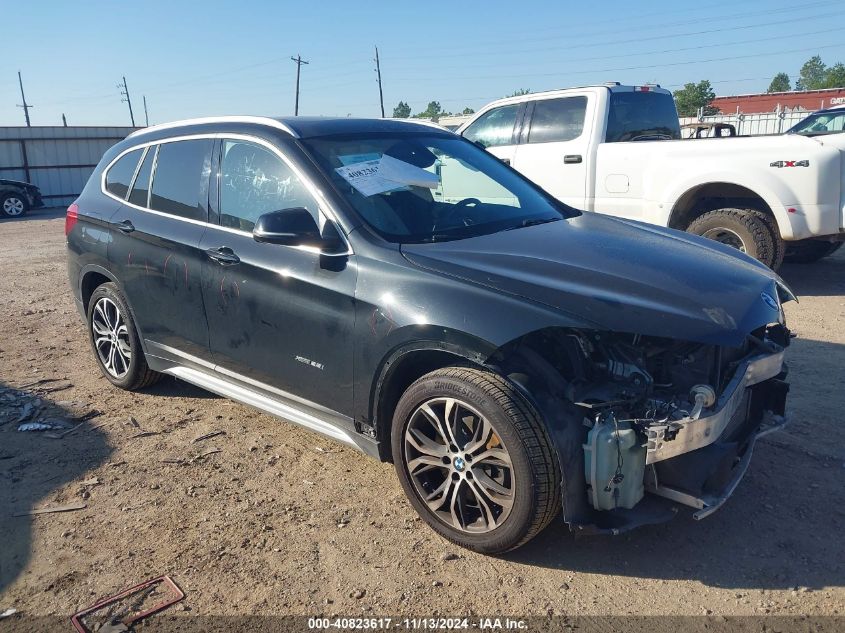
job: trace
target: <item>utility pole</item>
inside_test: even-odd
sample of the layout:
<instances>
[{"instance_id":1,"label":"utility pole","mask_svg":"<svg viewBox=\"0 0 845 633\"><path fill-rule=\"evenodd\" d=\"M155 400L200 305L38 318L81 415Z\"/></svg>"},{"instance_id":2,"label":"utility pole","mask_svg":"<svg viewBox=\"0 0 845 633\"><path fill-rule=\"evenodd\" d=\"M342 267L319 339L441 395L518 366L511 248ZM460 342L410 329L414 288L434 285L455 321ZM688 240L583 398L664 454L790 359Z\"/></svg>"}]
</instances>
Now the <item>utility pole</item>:
<instances>
[{"instance_id":1,"label":"utility pole","mask_svg":"<svg viewBox=\"0 0 845 633\"><path fill-rule=\"evenodd\" d=\"M22 72L18 71L19 82L22 100L22 104L18 104L17 108L18 107L23 108L25 114L26 126L31 128L31 123L29 113L29 108L35 107L34 106L27 104L22 83L21 73Z\"/></svg>"},{"instance_id":2,"label":"utility pole","mask_svg":"<svg viewBox=\"0 0 845 633\"><path fill-rule=\"evenodd\" d=\"M299 95L300 89L300 72L302 64L309 64L309 62L301 59L301 57L298 53L297 57L291 57L291 60L297 64L296 87L295 108L295 116L298 116Z\"/></svg>"},{"instance_id":3,"label":"utility pole","mask_svg":"<svg viewBox=\"0 0 845 633\"><path fill-rule=\"evenodd\" d=\"M64 113L62 113L62 116L63 126L66 127L68 126L67 123L66 117Z\"/></svg>"},{"instance_id":4,"label":"utility pole","mask_svg":"<svg viewBox=\"0 0 845 633\"><path fill-rule=\"evenodd\" d=\"M136 127L135 122L134 115L131 102L131 98L128 89L125 77L124 75L122 78L123 79L122 83L116 86L121 89L121 93L122 97L121 101L129 103L128 104L132 126L132 127Z\"/></svg>"},{"instance_id":5,"label":"utility pole","mask_svg":"<svg viewBox=\"0 0 845 633\"><path fill-rule=\"evenodd\" d=\"M380 70L379 55L377 45L375 48L375 59L377 76L377 80L379 87L379 92L381 113L381 117L384 118L385 116L383 97L382 82Z\"/></svg>"},{"instance_id":6,"label":"utility pole","mask_svg":"<svg viewBox=\"0 0 845 633\"><path fill-rule=\"evenodd\" d=\"M143 100L145 119L145 123L146 127L149 127L149 121L147 105L146 97L144 94L143 99Z\"/></svg>"}]
</instances>

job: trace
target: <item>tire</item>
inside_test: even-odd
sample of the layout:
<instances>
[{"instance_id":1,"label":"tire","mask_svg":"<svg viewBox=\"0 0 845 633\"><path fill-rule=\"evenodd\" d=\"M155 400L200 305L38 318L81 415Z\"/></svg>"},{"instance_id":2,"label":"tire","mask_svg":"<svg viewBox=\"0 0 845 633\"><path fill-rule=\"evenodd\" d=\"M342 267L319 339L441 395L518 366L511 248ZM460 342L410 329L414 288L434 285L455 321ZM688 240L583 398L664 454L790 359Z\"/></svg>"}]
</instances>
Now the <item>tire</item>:
<instances>
[{"instance_id":1,"label":"tire","mask_svg":"<svg viewBox=\"0 0 845 633\"><path fill-rule=\"evenodd\" d=\"M774 255L773 262L770 268L775 271L779 270L784 260L786 252L786 243L782 238L776 221L774 217L761 211L753 210L749 211L766 224L772 237L773 251Z\"/></svg>"},{"instance_id":2,"label":"tire","mask_svg":"<svg viewBox=\"0 0 845 633\"><path fill-rule=\"evenodd\" d=\"M15 217L21 217L29 211L29 203L24 195L12 192L0 196L0 213L4 217L14 218Z\"/></svg>"},{"instance_id":3,"label":"tire","mask_svg":"<svg viewBox=\"0 0 845 633\"><path fill-rule=\"evenodd\" d=\"M102 373L111 383L120 388L131 391L142 389L156 383L162 375L150 369L147 365L136 328L123 295L114 283L109 282L101 285L95 289L89 301L87 319L89 339L97 363Z\"/></svg>"},{"instance_id":4,"label":"tire","mask_svg":"<svg viewBox=\"0 0 845 633\"><path fill-rule=\"evenodd\" d=\"M761 212L745 209L725 208L706 212L694 220L687 228L687 232L699 235L739 249L767 266L771 267L775 264L776 256L774 241L772 233Z\"/></svg>"},{"instance_id":5,"label":"tire","mask_svg":"<svg viewBox=\"0 0 845 633\"><path fill-rule=\"evenodd\" d=\"M401 397L393 416L391 445L394 464L404 492L419 515L439 534L457 545L485 554L501 553L518 547L537 535L560 512L561 476L557 456L547 436L539 414L508 381L493 373L470 368L454 367L431 372L414 382ZM445 418L456 421L447 429L441 424Z\"/></svg>"},{"instance_id":6,"label":"tire","mask_svg":"<svg viewBox=\"0 0 845 633\"><path fill-rule=\"evenodd\" d=\"M830 242L815 240L800 240L789 244L787 253L785 259L786 263L795 263L800 264L813 263L836 252L842 246L842 242Z\"/></svg>"}]
</instances>

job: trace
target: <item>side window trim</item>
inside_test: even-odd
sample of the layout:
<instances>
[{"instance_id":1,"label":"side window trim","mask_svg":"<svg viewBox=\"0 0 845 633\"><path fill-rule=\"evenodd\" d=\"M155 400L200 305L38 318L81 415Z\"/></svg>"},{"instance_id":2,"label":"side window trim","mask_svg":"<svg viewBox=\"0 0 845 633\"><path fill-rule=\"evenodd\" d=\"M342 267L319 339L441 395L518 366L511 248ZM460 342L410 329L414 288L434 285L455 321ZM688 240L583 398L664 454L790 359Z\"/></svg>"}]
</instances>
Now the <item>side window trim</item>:
<instances>
[{"instance_id":1,"label":"side window trim","mask_svg":"<svg viewBox=\"0 0 845 633\"><path fill-rule=\"evenodd\" d=\"M336 257L349 256L354 254L346 234L334 210L328 202L324 204L322 192L285 154L276 144L260 137L247 134L215 132L196 134L189 134L159 139L131 146L119 154L103 169L100 180L100 191L105 195L130 206L146 212L225 231L231 231L240 234L244 232L208 222L175 216L148 208L143 208L121 200L106 189L106 174L121 158L130 152L152 146L156 146L156 152L162 144L184 140L203 139L216 139L222 148L222 139L247 141L258 144L276 154L293 170L316 200L319 209L326 219L334 224L347 247L347 251L339 253L322 253L311 247L285 247L312 252L316 252L325 257ZM151 183L154 176L158 158L157 154L151 172Z\"/></svg>"},{"instance_id":2,"label":"side window trim","mask_svg":"<svg viewBox=\"0 0 845 633\"><path fill-rule=\"evenodd\" d=\"M528 134L533 116L535 100L531 100L523 103L522 108L518 111L515 123L515 129L513 137L513 145L527 144Z\"/></svg>"},{"instance_id":3,"label":"side window trim","mask_svg":"<svg viewBox=\"0 0 845 633\"><path fill-rule=\"evenodd\" d=\"M128 201L134 187L139 174L143 166L145 159L150 148L145 146L141 155L132 177L130 180L128 188L124 198L125 201Z\"/></svg>"}]
</instances>

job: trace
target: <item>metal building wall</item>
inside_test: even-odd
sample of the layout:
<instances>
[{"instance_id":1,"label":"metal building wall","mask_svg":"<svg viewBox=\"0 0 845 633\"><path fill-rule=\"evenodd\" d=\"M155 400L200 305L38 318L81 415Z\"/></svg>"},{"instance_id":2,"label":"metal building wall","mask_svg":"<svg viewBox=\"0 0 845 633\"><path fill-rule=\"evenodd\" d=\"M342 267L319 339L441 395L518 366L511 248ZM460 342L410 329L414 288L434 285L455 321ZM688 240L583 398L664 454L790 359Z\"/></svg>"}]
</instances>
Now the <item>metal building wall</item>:
<instances>
[{"instance_id":1,"label":"metal building wall","mask_svg":"<svg viewBox=\"0 0 845 633\"><path fill-rule=\"evenodd\" d=\"M46 206L67 206L80 193L91 173L105 151L137 128L127 127L77 127L45 126L41 127L0 127L0 178L28 181L40 187Z\"/></svg>"}]
</instances>

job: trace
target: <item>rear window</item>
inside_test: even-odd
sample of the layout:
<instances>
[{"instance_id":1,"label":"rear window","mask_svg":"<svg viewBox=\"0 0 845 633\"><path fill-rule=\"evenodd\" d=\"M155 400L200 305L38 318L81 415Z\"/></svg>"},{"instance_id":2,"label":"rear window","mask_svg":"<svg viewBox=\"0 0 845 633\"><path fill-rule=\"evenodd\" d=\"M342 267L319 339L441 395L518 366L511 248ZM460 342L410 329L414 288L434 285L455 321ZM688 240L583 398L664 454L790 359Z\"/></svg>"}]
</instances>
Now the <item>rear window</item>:
<instances>
[{"instance_id":1,"label":"rear window","mask_svg":"<svg viewBox=\"0 0 845 633\"><path fill-rule=\"evenodd\" d=\"M199 139L164 143L159 146L150 199L150 209L194 220L207 220L207 197L213 139Z\"/></svg>"},{"instance_id":2,"label":"rear window","mask_svg":"<svg viewBox=\"0 0 845 633\"><path fill-rule=\"evenodd\" d=\"M142 152L141 148L128 153L121 158L108 169L106 176L106 190L113 195L124 200L125 198Z\"/></svg>"},{"instance_id":3,"label":"rear window","mask_svg":"<svg viewBox=\"0 0 845 633\"><path fill-rule=\"evenodd\" d=\"M606 142L621 142L643 140L670 139L680 139L680 125L673 98L670 94L662 92L621 92L613 91L610 95Z\"/></svg>"}]
</instances>

